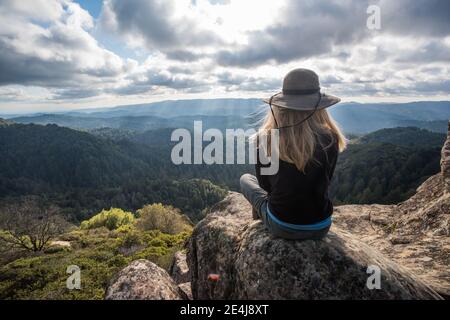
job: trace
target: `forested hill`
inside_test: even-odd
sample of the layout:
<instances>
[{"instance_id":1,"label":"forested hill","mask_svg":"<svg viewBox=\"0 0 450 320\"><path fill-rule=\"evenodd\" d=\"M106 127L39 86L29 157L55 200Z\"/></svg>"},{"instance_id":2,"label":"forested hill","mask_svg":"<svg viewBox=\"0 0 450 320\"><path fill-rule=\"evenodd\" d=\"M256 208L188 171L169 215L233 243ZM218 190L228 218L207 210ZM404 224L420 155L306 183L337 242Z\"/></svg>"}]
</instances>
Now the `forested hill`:
<instances>
[{"instance_id":1,"label":"forested hill","mask_svg":"<svg viewBox=\"0 0 450 320\"><path fill-rule=\"evenodd\" d=\"M13 124L6 126L0 126L0 201L7 201L25 195L38 195L45 198L63 208L73 219L82 220L104 208L115 207L134 210L146 204L160 202L172 205L181 209L194 220L198 219L203 209L219 201L225 194L225 190L204 180L184 178L180 175L176 179L163 168L162 164L170 165L170 158L166 159L144 146L127 141L117 142L96 137L91 134L53 125L31 125Z\"/></svg>"},{"instance_id":2,"label":"forested hill","mask_svg":"<svg viewBox=\"0 0 450 320\"><path fill-rule=\"evenodd\" d=\"M392 204L405 200L415 193L417 187L431 176L439 172L440 168L440 155L442 146L446 139L446 135L412 127L383 129L373 132L354 140L348 147L346 151L340 155L332 185L332 193L336 204L369 204L373 203Z\"/></svg>"},{"instance_id":3,"label":"forested hill","mask_svg":"<svg viewBox=\"0 0 450 320\"><path fill-rule=\"evenodd\" d=\"M39 183L44 183L52 187L65 188L69 187L80 188L91 187L98 188L102 186L118 186L123 179L133 179L142 175L150 169L147 164L140 160L127 155L118 145L106 140L100 139L89 134L54 125L41 126L37 125L22 125L18 124L0 128L0 151L2 155L2 161L0 169L1 177L8 179L27 179Z\"/></svg>"},{"instance_id":4,"label":"forested hill","mask_svg":"<svg viewBox=\"0 0 450 320\"><path fill-rule=\"evenodd\" d=\"M336 204L370 204L374 203L385 204L395 204L407 199L415 193L417 187L431 176L439 172L440 154L441 147L408 147L386 143L363 143L359 144L351 144L345 152L340 155L332 184L332 193Z\"/></svg>"},{"instance_id":5,"label":"forested hill","mask_svg":"<svg viewBox=\"0 0 450 320\"><path fill-rule=\"evenodd\" d=\"M149 203L161 202L181 209L195 221L202 217L204 209L220 200L228 189L239 191L239 175L254 170L252 165L189 165L175 166L170 159L171 148L170 135L172 129L167 128L139 133L114 129L95 130L93 134L51 125L8 124L0 127L0 201L14 200L25 195L38 195L63 208L67 214L76 220L82 220L104 208L116 207L134 211ZM442 135L413 128L394 128L381 130L356 139L340 157L332 186L332 193L335 203L397 203L408 198L425 179L439 171L439 164Z\"/></svg>"},{"instance_id":6,"label":"forested hill","mask_svg":"<svg viewBox=\"0 0 450 320\"><path fill-rule=\"evenodd\" d=\"M414 127L405 127L403 128L389 128L380 130L363 136L360 140L361 143L390 143L396 145L414 147L412 146L433 147L441 147L444 143L446 139L446 134L443 133L431 132L427 130Z\"/></svg>"}]
</instances>

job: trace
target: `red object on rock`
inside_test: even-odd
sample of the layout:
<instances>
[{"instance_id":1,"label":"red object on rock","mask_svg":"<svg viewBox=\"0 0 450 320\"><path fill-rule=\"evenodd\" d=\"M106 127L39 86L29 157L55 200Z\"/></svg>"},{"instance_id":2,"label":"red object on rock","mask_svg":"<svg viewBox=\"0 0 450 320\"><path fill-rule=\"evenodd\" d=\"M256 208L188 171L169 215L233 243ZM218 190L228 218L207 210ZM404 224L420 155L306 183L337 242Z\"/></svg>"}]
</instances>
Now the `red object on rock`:
<instances>
[{"instance_id":1,"label":"red object on rock","mask_svg":"<svg viewBox=\"0 0 450 320\"><path fill-rule=\"evenodd\" d=\"M221 277L217 274L209 274L208 276L208 280L213 282L217 282L220 278Z\"/></svg>"}]
</instances>

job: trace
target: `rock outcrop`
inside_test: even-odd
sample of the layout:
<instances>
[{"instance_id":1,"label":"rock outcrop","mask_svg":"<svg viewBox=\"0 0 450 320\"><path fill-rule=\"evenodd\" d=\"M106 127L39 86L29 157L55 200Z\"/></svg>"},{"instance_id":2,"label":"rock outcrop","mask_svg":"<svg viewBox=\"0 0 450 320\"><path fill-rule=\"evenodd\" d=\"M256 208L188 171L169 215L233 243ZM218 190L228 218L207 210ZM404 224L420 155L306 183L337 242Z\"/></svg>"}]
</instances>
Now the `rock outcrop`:
<instances>
[{"instance_id":1,"label":"rock outcrop","mask_svg":"<svg viewBox=\"0 0 450 320\"><path fill-rule=\"evenodd\" d=\"M108 288L105 297L106 300L180 300L184 298L184 294L172 279L167 272L148 260L141 259L133 262L122 270L119 273Z\"/></svg>"},{"instance_id":2,"label":"rock outcrop","mask_svg":"<svg viewBox=\"0 0 450 320\"><path fill-rule=\"evenodd\" d=\"M442 150L441 173L431 177L418 188L416 194L409 199L397 205L351 205L336 207L334 217L334 224L350 232L365 243L375 248L397 263L410 270L431 287L445 297L450 297L450 272L448 267L450 263L450 191L449 187L450 175L450 122L449 125L449 134L446 142Z\"/></svg>"},{"instance_id":3,"label":"rock outcrop","mask_svg":"<svg viewBox=\"0 0 450 320\"><path fill-rule=\"evenodd\" d=\"M186 261L186 255L180 251L179 251L175 253L175 254L170 267L169 269L169 273L174 281L178 284L181 284L189 282L190 280L189 268Z\"/></svg>"},{"instance_id":4,"label":"rock outcrop","mask_svg":"<svg viewBox=\"0 0 450 320\"><path fill-rule=\"evenodd\" d=\"M179 284L178 287L180 291L182 299L185 300L193 300L192 292L191 288L191 284L190 282L186 282L186 283Z\"/></svg>"},{"instance_id":5,"label":"rock outcrop","mask_svg":"<svg viewBox=\"0 0 450 320\"><path fill-rule=\"evenodd\" d=\"M226 199L215 206L213 212L197 225L189 243L187 260L190 267L193 299L440 299L438 295L412 273L404 269L380 253L360 241L348 232L335 226L323 241L290 241L273 238L265 229L261 222L252 220L251 207L241 194L231 192ZM367 282L370 275L367 271L369 266L377 266L381 271L381 290L369 289Z\"/></svg>"},{"instance_id":6,"label":"rock outcrop","mask_svg":"<svg viewBox=\"0 0 450 320\"><path fill-rule=\"evenodd\" d=\"M442 150L441 159L441 171L443 176L446 183L447 188L450 189L450 122L449 120L448 127L448 134L446 142Z\"/></svg>"},{"instance_id":7,"label":"rock outcrop","mask_svg":"<svg viewBox=\"0 0 450 320\"><path fill-rule=\"evenodd\" d=\"M181 293L184 300L192 300L192 293L191 288L189 268L187 264L186 258L186 254L180 251L177 251L174 256L171 265L169 269L169 273L173 280L177 283Z\"/></svg>"}]
</instances>

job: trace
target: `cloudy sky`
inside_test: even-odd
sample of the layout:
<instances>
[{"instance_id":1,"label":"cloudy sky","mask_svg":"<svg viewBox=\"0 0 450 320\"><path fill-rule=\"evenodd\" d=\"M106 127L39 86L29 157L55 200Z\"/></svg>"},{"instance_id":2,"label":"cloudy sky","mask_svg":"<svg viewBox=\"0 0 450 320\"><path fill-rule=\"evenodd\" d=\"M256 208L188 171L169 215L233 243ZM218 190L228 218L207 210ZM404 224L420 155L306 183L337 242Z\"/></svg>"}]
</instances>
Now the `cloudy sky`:
<instances>
[{"instance_id":1,"label":"cloudy sky","mask_svg":"<svg viewBox=\"0 0 450 320\"><path fill-rule=\"evenodd\" d=\"M450 100L450 0L276 0L78 0L0 0L0 113L15 113L35 111L49 111L139 103L170 99L230 97L264 97L280 89L282 78L291 68L304 67L313 69L320 75L323 88L347 101L374 101ZM381 29L373 30L367 27L368 8L371 4L380 7Z\"/></svg>"}]
</instances>

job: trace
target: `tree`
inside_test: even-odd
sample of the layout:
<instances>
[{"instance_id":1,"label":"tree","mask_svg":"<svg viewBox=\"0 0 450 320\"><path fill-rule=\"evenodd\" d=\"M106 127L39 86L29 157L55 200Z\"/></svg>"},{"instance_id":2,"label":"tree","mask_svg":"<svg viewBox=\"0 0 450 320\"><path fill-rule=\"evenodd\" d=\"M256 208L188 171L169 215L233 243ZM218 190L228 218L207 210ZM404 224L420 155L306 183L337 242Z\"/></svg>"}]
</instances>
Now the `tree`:
<instances>
[{"instance_id":1,"label":"tree","mask_svg":"<svg viewBox=\"0 0 450 320\"><path fill-rule=\"evenodd\" d=\"M8 205L0 210L1 215L0 226L0 241L4 243L8 249L16 249L37 252L42 251L49 243L53 238L64 231L67 224L64 219L60 216L59 209L54 206L46 207L33 198L25 198L22 202Z\"/></svg>"},{"instance_id":2,"label":"tree","mask_svg":"<svg viewBox=\"0 0 450 320\"><path fill-rule=\"evenodd\" d=\"M142 230L159 230L164 233L173 234L177 234L184 231L190 231L192 228L191 223L188 218L184 215L177 209L170 206L165 206L159 203L145 206L141 209L137 211L139 218L136 222L138 228Z\"/></svg>"},{"instance_id":3,"label":"tree","mask_svg":"<svg viewBox=\"0 0 450 320\"><path fill-rule=\"evenodd\" d=\"M128 225L134 223L134 215L130 212L125 212L124 210L117 208L112 208L109 210L103 210L98 214L94 216L88 220L82 222L80 227L83 229L94 229L102 227L105 227L110 230L114 230L124 225Z\"/></svg>"}]
</instances>

